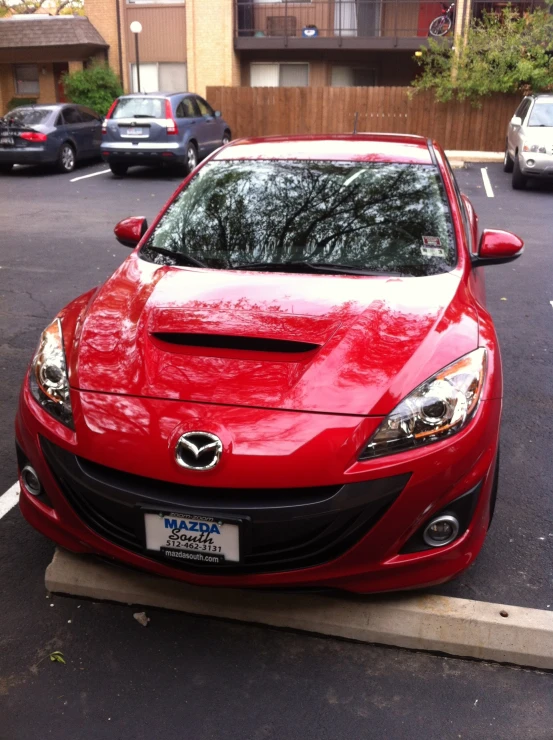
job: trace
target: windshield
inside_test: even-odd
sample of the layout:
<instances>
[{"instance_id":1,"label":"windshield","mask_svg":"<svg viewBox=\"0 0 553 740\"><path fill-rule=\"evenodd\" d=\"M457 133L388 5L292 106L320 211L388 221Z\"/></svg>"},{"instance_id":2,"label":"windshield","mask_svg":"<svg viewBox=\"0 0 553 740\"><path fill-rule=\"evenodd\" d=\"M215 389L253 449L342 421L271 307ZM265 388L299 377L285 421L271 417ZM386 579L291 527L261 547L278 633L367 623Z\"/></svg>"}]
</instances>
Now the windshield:
<instances>
[{"instance_id":1,"label":"windshield","mask_svg":"<svg viewBox=\"0 0 553 740\"><path fill-rule=\"evenodd\" d=\"M542 102L536 101L529 119L528 124L530 127L534 126L553 127L553 101Z\"/></svg>"},{"instance_id":2,"label":"windshield","mask_svg":"<svg viewBox=\"0 0 553 740\"><path fill-rule=\"evenodd\" d=\"M12 123L29 126L33 126L43 124L48 119L51 114L53 109L49 108L16 108L5 115L4 120Z\"/></svg>"},{"instance_id":3,"label":"windshield","mask_svg":"<svg viewBox=\"0 0 553 740\"><path fill-rule=\"evenodd\" d=\"M160 264L191 264L220 269L274 269L277 265L304 264L324 266L342 272L366 272L428 275L447 271L457 263L450 211L438 169L432 166L398 164L315 161L246 161L213 162L204 166L168 209L142 251L142 257Z\"/></svg>"},{"instance_id":4,"label":"windshield","mask_svg":"<svg viewBox=\"0 0 553 740\"><path fill-rule=\"evenodd\" d=\"M113 119L140 117L165 118L165 99L148 97L129 97L129 98L120 98L112 115Z\"/></svg>"}]
</instances>

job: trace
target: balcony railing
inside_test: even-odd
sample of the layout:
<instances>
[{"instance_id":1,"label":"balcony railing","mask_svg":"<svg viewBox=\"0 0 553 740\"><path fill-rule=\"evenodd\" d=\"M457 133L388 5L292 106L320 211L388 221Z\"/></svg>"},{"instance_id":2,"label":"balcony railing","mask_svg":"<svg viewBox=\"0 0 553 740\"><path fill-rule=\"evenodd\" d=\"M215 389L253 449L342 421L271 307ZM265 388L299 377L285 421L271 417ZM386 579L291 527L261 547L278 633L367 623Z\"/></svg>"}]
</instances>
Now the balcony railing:
<instances>
[{"instance_id":1,"label":"balcony railing","mask_svg":"<svg viewBox=\"0 0 553 740\"><path fill-rule=\"evenodd\" d=\"M305 48L311 41L314 47L326 47L324 40L334 40L336 45L364 47L362 40L393 39L426 39L429 34L429 26L432 20L442 13L442 2L422 2L418 0L315 0L305 2L248 0L236 0L236 13L235 26L237 39L257 40L250 48L275 47L281 41L297 48ZM246 47L247 43L237 45Z\"/></svg>"}]
</instances>

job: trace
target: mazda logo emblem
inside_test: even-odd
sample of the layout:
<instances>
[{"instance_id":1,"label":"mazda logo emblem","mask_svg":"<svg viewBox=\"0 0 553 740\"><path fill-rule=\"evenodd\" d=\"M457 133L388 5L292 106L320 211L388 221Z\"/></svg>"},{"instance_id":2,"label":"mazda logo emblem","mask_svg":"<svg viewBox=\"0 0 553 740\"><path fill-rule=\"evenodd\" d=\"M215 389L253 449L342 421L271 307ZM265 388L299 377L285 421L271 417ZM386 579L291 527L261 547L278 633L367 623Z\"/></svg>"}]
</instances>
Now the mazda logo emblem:
<instances>
[{"instance_id":1,"label":"mazda logo emblem","mask_svg":"<svg viewBox=\"0 0 553 740\"><path fill-rule=\"evenodd\" d=\"M206 432L198 432L194 431L183 434L177 442L176 446L175 455L177 463L184 468L201 471L209 470L215 467L219 463L223 449L222 441L216 435Z\"/></svg>"}]
</instances>

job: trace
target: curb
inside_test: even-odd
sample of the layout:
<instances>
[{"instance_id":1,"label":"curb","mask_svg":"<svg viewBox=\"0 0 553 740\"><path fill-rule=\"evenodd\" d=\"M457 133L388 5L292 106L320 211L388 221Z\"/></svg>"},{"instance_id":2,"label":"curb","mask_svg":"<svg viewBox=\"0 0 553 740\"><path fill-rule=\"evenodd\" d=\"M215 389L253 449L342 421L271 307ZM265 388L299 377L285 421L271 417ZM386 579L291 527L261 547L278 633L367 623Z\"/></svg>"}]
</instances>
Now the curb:
<instances>
[{"instance_id":1,"label":"curb","mask_svg":"<svg viewBox=\"0 0 553 740\"><path fill-rule=\"evenodd\" d=\"M504 156L503 152L466 151L458 150L446 150L446 155L450 161L451 160L479 163L503 162Z\"/></svg>"},{"instance_id":2,"label":"curb","mask_svg":"<svg viewBox=\"0 0 553 740\"><path fill-rule=\"evenodd\" d=\"M263 591L220 589L193 586L147 574L112 566L84 556L80 556L58 549L46 570L45 581L47 591L81 597L169 609L194 614L297 630L364 642L420 650L424 650L543 669L553 669L553 612L433 595L374 597L353 600L339 597Z\"/></svg>"}]
</instances>

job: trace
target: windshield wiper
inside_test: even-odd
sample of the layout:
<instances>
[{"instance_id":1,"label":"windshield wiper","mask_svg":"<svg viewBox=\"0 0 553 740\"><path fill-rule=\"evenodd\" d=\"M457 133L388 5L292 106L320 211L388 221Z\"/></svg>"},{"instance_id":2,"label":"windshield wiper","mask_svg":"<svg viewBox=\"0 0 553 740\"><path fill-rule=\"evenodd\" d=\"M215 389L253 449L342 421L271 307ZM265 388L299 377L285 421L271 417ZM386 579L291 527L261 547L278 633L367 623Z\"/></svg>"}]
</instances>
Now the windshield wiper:
<instances>
[{"instance_id":1,"label":"windshield wiper","mask_svg":"<svg viewBox=\"0 0 553 740\"><path fill-rule=\"evenodd\" d=\"M373 271L339 264L325 263L319 263L300 260L280 263L259 262L235 265L228 269L243 270L255 270L273 272L303 272L337 274L348 274L368 276L399 276L403 273L386 271Z\"/></svg>"},{"instance_id":2,"label":"windshield wiper","mask_svg":"<svg viewBox=\"0 0 553 740\"><path fill-rule=\"evenodd\" d=\"M143 252L151 252L172 258L177 265L207 268L208 266L200 261L188 255L158 246L145 246Z\"/></svg>"}]
</instances>

